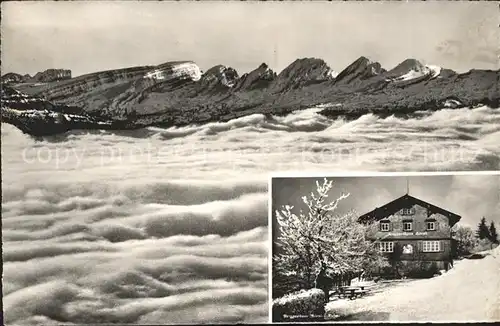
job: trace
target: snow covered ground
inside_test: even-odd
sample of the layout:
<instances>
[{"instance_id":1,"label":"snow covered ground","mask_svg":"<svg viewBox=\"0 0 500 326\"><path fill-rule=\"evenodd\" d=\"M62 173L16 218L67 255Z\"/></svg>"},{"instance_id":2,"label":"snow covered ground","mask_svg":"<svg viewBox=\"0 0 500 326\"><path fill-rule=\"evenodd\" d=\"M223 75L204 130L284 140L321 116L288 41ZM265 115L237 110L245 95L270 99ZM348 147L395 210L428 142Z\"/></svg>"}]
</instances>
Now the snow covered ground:
<instances>
[{"instance_id":1,"label":"snow covered ground","mask_svg":"<svg viewBox=\"0 0 500 326\"><path fill-rule=\"evenodd\" d=\"M472 260L463 260L455 263L455 268L440 276L431 279L417 280L402 283L396 286L363 298L355 300L338 300L330 302L326 308L328 316L339 316L345 320L428 321L447 321L451 322L480 321L500 321L500 247L497 247L482 259Z\"/></svg>"}]
</instances>

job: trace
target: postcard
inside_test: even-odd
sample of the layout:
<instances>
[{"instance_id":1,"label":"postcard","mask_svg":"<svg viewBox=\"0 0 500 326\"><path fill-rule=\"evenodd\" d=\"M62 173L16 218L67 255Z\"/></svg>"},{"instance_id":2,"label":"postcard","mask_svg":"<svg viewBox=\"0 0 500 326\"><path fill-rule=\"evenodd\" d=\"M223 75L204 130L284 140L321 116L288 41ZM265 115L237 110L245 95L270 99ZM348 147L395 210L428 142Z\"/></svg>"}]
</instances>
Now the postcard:
<instances>
[{"instance_id":1,"label":"postcard","mask_svg":"<svg viewBox=\"0 0 500 326\"><path fill-rule=\"evenodd\" d=\"M271 302L270 287L269 178L275 172L321 173L321 177L356 172L494 172L500 170L499 51L498 4L490 2L266 1L8 1L1 3L1 113L3 285L4 319L6 325L61 324L104 324L269 323ZM483 180L454 199L479 211L469 218L461 208L419 193L416 198L458 215L474 224L484 215L489 228L495 214L468 198L473 195L492 200ZM395 229L388 225L392 237L408 238L401 251L420 253L419 240L441 231ZM368 197L359 214L365 214L394 200L377 185L372 192L351 194ZM448 248L449 242L428 242L429 250ZM438 267L445 270L452 262L441 260ZM412 191L417 188L418 181L411 180ZM388 307L373 313L387 314ZM381 318L404 318L404 314ZM384 250L397 250L388 243Z\"/></svg>"}]
</instances>

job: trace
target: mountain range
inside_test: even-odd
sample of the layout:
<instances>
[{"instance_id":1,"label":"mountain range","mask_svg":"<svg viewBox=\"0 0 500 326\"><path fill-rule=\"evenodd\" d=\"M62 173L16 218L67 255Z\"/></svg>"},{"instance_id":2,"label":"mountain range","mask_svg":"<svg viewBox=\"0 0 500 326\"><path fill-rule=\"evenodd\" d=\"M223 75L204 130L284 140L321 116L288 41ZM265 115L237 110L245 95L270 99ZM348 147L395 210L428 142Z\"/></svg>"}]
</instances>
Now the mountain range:
<instances>
[{"instance_id":1,"label":"mountain range","mask_svg":"<svg viewBox=\"0 0 500 326\"><path fill-rule=\"evenodd\" d=\"M34 135L51 135L74 129L131 129L149 126L160 126L165 127L228 120L256 113L282 115L297 110L314 107L321 108L320 114L333 117L340 116L355 118L367 113L406 115L419 111L487 105L494 108L499 108L500 89L500 70L471 70L465 73L458 73L450 69L424 64L414 59L408 59L389 70L365 57L360 57L338 74L322 60L315 58L297 59L277 75L265 62L252 71L240 76L235 69L222 65L215 66L204 72L192 61L169 62L155 66L142 66L98 72L71 78L71 71L63 69L51 69L33 76L11 73L1 76L2 121L13 124L25 132Z\"/></svg>"}]
</instances>

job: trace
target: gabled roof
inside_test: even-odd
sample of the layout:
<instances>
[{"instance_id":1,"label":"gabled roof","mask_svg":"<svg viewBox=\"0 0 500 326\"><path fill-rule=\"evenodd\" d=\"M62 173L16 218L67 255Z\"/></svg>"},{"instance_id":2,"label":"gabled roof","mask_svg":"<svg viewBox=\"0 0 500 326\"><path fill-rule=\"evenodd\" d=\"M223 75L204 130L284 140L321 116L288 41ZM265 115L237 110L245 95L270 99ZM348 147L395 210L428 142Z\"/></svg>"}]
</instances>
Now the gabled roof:
<instances>
[{"instance_id":1,"label":"gabled roof","mask_svg":"<svg viewBox=\"0 0 500 326\"><path fill-rule=\"evenodd\" d=\"M405 193L405 195L394 200L383 206L377 208L359 217L358 221L363 223L367 223L373 221L377 221L385 218L395 213L401 209L416 204L420 206L424 207L428 209L434 213L438 213L445 216L449 218L449 225L452 226L456 224L462 217L444 209L424 201L409 195Z\"/></svg>"}]
</instances>

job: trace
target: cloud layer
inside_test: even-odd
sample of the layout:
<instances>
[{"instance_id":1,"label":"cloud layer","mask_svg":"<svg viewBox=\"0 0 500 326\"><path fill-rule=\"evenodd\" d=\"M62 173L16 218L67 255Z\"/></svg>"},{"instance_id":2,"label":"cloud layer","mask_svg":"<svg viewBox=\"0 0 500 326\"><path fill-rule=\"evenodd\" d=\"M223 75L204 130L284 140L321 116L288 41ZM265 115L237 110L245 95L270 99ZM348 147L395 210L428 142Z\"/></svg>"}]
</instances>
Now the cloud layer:
<instances>
[{"instance_id":1,"label":"cloud layer","mask_svg":"<svg viewBox=\"0 0 500 326\"><path fill-rule=\"evenodd\" d=\"M267 195L261 191L266 185L194 182L174 184L162 183L139 185L137 180L131 185L100 183L77 183L59 180L40 185L25 180L12 187L4 187L3 223L4 299L5 323L23 324L64 322L81 323L157 323L165 321L180 323L205 322L262 322L267 320Z\"/></svg>"}]
</instances>

